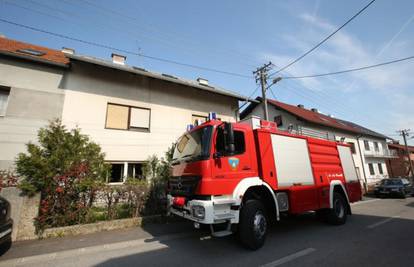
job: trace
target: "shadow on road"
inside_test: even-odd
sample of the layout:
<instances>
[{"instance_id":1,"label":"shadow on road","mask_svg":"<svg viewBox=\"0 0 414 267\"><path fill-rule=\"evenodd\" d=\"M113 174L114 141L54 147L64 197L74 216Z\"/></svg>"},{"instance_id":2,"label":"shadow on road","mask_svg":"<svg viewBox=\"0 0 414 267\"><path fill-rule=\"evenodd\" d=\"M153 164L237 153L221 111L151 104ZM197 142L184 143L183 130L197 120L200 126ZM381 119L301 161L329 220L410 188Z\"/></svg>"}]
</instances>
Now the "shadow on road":
<instances>
[{"instance_id":1,"label":"shadow on road","mask_svg":"<svg viewBox=\"0 0 414 267\"><path fill-rule=\"evenodd\" d=\"M265 245L262 249L253 252L245 249L238 244L236 236L230 236L223 238L205 238L209 233L205 231L189 230L187 236L174 238L146 240L148 245L156 243L160 244L149 251L131 254L108 260L95 266L103 267L114 266L210 266L218 265L233 266L255 266L266 263L304 249L312 247L317 249L318 259L312 264L331 266L336 265L336 261L332 261L331 254L337 254L341 257L345 257L347 264L343 263L339 265L353 265L352 261L358 260L367 261L368 265L374 260L382 266L386 264L396 266L407 261L414 262L414 255L407 256L405 252L411 249L411 244L414 239L414 230L405 235L403 242L396 242L394 238L399 238L399 229L410 226L414 227L413 220L400 218L396 218L389 222L399 227L379 227L368 229L374 224L389 219L389 217L372 216L356 214L349 216L347 224L340 226L333 226L327 225L317 220L313 213L285 218L271 227ZM381 254L380 251L393 252L390 262L389 253ZM356 261L357 266L361 266L361 261ZM414 207L414 201L407 204ZM146 231L151 232L152 228L147 228ZM377 255L369 258L365 255ZM331 261L331 265L326 263ZM349 257L352 253L353 257Z\"/></svg>"}]
</instances>

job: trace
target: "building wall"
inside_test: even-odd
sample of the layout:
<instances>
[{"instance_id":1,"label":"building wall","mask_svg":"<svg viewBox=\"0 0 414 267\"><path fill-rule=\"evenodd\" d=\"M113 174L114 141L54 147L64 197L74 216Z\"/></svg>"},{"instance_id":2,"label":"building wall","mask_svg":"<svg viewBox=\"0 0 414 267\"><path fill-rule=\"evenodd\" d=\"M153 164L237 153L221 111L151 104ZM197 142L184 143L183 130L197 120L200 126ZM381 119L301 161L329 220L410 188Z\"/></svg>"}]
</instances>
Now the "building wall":
<instances>
[{"instance_id":1,"label":"building wall","mask_svg":"<svg viewBox=\"0 0 414 267\"><path fill-rule=\"evenodd\" d=\"M379 156L388 151L387 145L385 139L380 139L368 136L359 137L358 135L319 125L312 124L305 121L301 120L285 111L277 109L273 106L269 104L269 120L273 121L275 117L281 115L282 117L282 125L277 128L287 130L290 124L293 126L292 130L298 132L315 131L315 133L311 132L311 134L321 133L321 137L323 137L340 141L342 136L344 138L344 142L355 144L355 153L353 153L353 158L357 173L362 182L369 184L367 185L373 184L384 178L388 178L388 173L386 163L386 158ZM363 140L368 140L370 145L370 151L374 151L374 141L379 143L379 152L375 155L366 156L370 153L365 150ZM262 105L258 105L252 110L251 115L262 117L264 113ZM370 174L369 169L369 163L373 164L375 174ZM380 174L378 164L382 165L383 174Z\"/></svg>"},{"instance_id":2,"label":"building wall","mask_svg":"<svg viewBox=\"0 0 414 267\"><path fill-rule=\"evenodd\" d=\"M388 167L390 177L407 177L411 174L409 174L410 167L409 163L408 158L404 149L390 148L391 151L392 149L397 156L397 157L392 159L388 159L386 163L387 163L387 169ZM410 149L410 159L414 166L414 151Z\"/></svg>"},{"instance_id":3,"label":"building wall","mask_svg":"<svg viewBox=\"0 0 414 267\"><path fill-rule=\"evenodd\" d=\"M5 116L0 116L0 169L6 169L13 168L14 161L18 153L27 151L25 145L28 141L36 142L39 128L47 125L48 121L57 118L61 118L64 98L64 92L60 87L64 71L63 68L50 67L46 65L37 64L5 57L0 57L0 86L10 87L10 92Z\"/></svg>"},{"instance_id":4,"label":"building wall","mask_svg":"<svg viewBox=\"0 0 414 267\"><path fill-rule=\"evenodd\" d=\"M69 127L77 126L101 146L106 155L106 160L113 162L143 162L151 155L155 154L161 157L176 139L186 130L186 126L192 122L192 115L198 115L207 116L209 111L215 111L222 120L235 121L238 102L235 98L218 95L200 90L142 76L90 65L76 61L72 65L72 70L67 76L64 82L65 92L65 97L62 120ZM123 130L105 129L107 104L112 103L138 107L149 108L151 112L150 121L150 131L144 132Z\"/></svg>"}]
</instances>

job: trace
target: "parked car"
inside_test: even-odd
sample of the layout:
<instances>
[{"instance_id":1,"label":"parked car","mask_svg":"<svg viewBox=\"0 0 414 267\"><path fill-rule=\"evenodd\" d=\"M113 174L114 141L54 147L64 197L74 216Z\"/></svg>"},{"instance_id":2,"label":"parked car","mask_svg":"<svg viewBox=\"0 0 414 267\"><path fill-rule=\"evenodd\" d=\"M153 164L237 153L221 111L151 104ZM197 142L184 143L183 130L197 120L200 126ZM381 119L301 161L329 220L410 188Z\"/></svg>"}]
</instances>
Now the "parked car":
<instances>
[{"instance_id":1,"label":"parked car","mask_svg":"<svg viewBox=\"0 0 414 267\"><path fill-rule=\"evenodd\" d=\"M412 186L408 180L404 178L390 178L388 179L383 179L377 186L376 184L375 190L374 192L376 197L385 196L397 196L405 198L406 196L414 193L413 191L413 187Z\"/></svg>"},{"instance_id":2,"label":"parked car","mask_svg":"<svg viewBox=\"0 0 414 267\"><path fill-rule=\"evenodd\" d=\"M5 198L1 197L0 198L0 255L3 255L11 246L12 240L11 236L12 234L12 230L13 222L10 216L10 212L11 208L10 204Z\"/></svg>"}]
</instances>

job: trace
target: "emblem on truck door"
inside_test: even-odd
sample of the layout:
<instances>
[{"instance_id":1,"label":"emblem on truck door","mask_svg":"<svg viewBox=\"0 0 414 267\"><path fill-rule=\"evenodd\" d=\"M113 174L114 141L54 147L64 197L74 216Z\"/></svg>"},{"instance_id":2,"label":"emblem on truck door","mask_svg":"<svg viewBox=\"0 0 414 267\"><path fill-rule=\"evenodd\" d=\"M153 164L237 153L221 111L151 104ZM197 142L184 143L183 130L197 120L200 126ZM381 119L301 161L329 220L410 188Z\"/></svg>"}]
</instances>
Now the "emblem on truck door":
<instances>
[{"instance_id":1,"label":"emblem on truck door","mask_svg":"<svg viewBox=\"0 0 414 267\"><path fill-rule=\"evenodd\" d=\"M228 160L228 162L232 170L237 170L237 168L239 164L239 158L231 157Z\"/></svg>"}]
</instances>

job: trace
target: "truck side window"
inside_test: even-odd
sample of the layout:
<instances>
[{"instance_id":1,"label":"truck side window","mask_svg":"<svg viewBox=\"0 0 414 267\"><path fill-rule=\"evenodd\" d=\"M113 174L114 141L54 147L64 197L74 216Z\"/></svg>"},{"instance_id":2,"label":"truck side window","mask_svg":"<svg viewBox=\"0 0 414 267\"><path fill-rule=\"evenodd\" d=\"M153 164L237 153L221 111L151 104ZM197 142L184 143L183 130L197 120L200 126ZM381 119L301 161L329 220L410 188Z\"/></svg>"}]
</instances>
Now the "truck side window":
<instances>
[{"instance_id":1,"label":"truck side window","mask_svg":"<svg viewBox=\"0 0 414 267\"><path fill-rule=\"evenodd\" d=\"M224 155L225 150L224 135L222 127L218 128L216 140L216 151Z\"/></svg>"},{"instance_id":2,"label":"truck side window","mask_svg":"<svg viewBox=\"0 0 414 267\"><path fill-rule=\"evenodd\" d=\"M244 133L241 131L234 131L235 150L235 154L243 154L245 151L245 142Z\"/></svg>"},{"instance_id":3,"label":"truck side window","mask_svg":"<svg viewBox=\"0 0 414 267\"><path fill-rule=\"evenodd\" d=\"M235 155L239 154L243 154L245 151L245 144L244 133L241 131L234 130L235 151ZM216 151L223 154L225 153L225 140L222 128L218 128L218 130L216 140Z\"/></svg>"}]
</instances>

